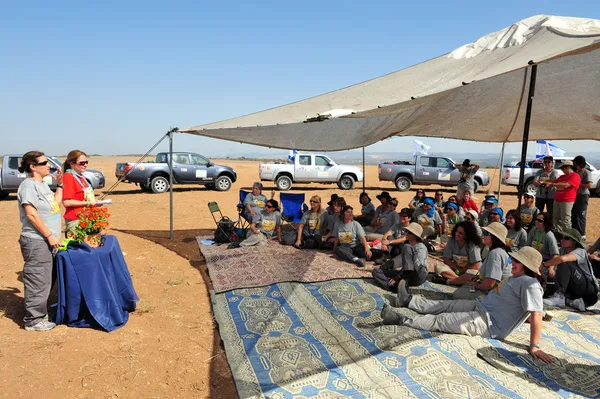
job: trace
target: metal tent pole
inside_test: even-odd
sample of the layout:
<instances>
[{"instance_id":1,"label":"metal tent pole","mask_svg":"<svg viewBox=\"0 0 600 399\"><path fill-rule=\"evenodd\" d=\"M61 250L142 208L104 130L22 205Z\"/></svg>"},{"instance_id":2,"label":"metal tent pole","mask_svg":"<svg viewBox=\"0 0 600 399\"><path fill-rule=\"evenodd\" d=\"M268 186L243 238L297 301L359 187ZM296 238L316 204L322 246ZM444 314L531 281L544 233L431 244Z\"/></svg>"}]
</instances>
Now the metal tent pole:
<instances>
[{"instance_id":1,"label":"metal tent pole","mask_svg":"<svg viewBox=\"0 0 600 399\"><path fill-rule=\"evenodd\" d=\"M363 175L363 192L365 192L366 178L365 158L365 148L363 145L362 150L362 157Z\"/></svg>"},{"instance_id":2,"label":"metal tent pole","mask_svg":"<svg viewBox=\"0 0 600 399\"><path fill-rule=\"evenodd\" d=\"M518 208L519 210L522 202L522 194L524 189L523 184L526 163L527 147L529 139L529 135L531 116L536 83L537 71L537 65L532 61L528 61L531 66L530 82L527 105L525 120L523 137L521 155L521 164L518 189Z\"/></svg>"},{"instance_id":3,"label":"metal tent pole","mask_svg":"<svg viewBox=\"0 0 600 399\"><path fill-rule=\"evenodd\" d=\"M174 239L173 216L173 135L177 128L169 130L169 136L169 179L170 201L170 239L172 240Z\"/></svg>"},{"instance_id":4,"label":"metal tent pole","mask_svg":"<svg viewBox=\"0 0 600 399\"><path fill-rule=\"evenodd\" d=\"M498 201L500 201L501 191L502 175L502 171L504 159L505 146L505 142L503 142L502 146L500 162L499 168L499 172L498 191Z\"/></svg>"}]
</instances>

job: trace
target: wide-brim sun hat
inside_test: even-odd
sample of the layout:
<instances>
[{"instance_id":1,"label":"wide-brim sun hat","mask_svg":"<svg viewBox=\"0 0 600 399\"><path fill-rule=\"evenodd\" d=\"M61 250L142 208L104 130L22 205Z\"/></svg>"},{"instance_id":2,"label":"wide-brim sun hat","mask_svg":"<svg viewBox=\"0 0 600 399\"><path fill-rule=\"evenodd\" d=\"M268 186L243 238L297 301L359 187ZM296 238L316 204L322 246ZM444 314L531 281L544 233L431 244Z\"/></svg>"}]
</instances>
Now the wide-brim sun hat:
<instances>
[{"instance_id":1,"label":"wide-brim sun hat","mask_svg":"<svg viewBox=\"0 0 600 399\"><path fill-rule=\"evenodd\" d=\"M573 163L571 160L565 160L565 162L564 160L560 166L561 170L564 167L570 166L568 167L573 167L574 164Z\"/></svg>"},{"instance_id":2,"label":"wide-brim sun hat","mask_svg":"<svg viewBox=\"0 0 600 399\"><path fill-rule=\"evenodd\" d=\"M478 211L476 211L472 209L467 212L467 213L471 215L475 220L478 220L479 216L477 212Z\"/></svg>"},{"instance_id":3,"label":"wide-brim sun hat","mask_svg":"<svg viewBox=\"0 0 600 399\"><path fill-rule=\"evenodd\" d=\"M535 274L540 275L539 269L541 264L543 260L542 256L540 252L533 248L528 246L525 246L515 252L509 252L509 256L513 259L517 260L520 263L525 267L534 272Z\"/></svg>"},{"instance_id":4,"label":"wide-brim sun hat","mask_svg":"<svg viewBox=\"0 0 600 399\"><path fill-rule=\"evenodd\" d=\"M508 232L506 227L502 224L498 222L493 222L486 226L481 228L486 231L492 235L496 237L504 243L506 242L507 234Z\"/></svg>"},{"instance_id":5,"label":"wide-brim sun hat","mask_svg":"<svg viewBox=\"0 0 600 399\"><path fill-rule=\"evenodd\" d=\"M418 239L419 241L423 241L421 237L423 233L423 229L421 225L417 223L414 222L409 224L410 225L405 228L406 231L410 232L415 235Z\"/></svg>"},{"instance_id":6,"label":"wide-brim sun hat","mask_svg":"<svg viewBox=\"0 0 600 399\"><path fill-rule=\"evenodd\" d=\"M379 200L380 200L384 197L388 200L392 199L391 198L390 193L386 191L382 191L381 194L380 194L375 197Z\"/></svg>"},{"instance_id":7,"label":"wide-brim sun hat","mask_svg":"<svg viewBox=\"0 0 600 399\"><path fill-rule=\"evenodd\" d=\"M487 198L483 201L486 203L496 204L497 205L499 203L497 199L493 197L489 197L491 198Z\"/></svg>"},{"instance_id":8,"label":"wide-brim sun hat","mask_svg":"<svg viewBox=\"0 0 600 399\"><path fill-rule=\"evenodd\" d=\"M582 239L581 233L577 230L572 228L570 228L563 231L559 231L559 232L563 237L567 237L571 239L581 246L581 247L585 247L585 243Z\"/></svg>"},{"instance_id":9,"label":"wide-brim sun hat","mask_svg":"<svg viewBox=\"0 0 600 399\"><path fill-rule=\"evenodd\" d=\"M326 203L331 206L339 197L337 194L333 194L332 193L331 198L329 202Z\"/></svg>"}]
</instances>

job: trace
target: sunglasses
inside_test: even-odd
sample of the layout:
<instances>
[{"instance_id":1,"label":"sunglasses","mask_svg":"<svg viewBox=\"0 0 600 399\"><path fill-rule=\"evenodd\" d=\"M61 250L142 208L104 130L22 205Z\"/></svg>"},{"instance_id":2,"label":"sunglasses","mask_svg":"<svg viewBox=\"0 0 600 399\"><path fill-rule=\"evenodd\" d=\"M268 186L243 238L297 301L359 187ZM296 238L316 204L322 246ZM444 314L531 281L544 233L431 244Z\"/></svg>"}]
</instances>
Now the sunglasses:
<instances>
[{"instance_id":1,"label":"sunglasses","mask_svg":"<svg viewBox=\"0 0 600 399\"><path fill-rule=\"evenodd\" d=\"M495 216L499 216L499 214L495 212L491 212L490 215Z\"/></svg>"},{"instance_id":2,"label":"sunglasses","mask_svg":"<svg viewBox=\"0 0 600 399\"><path fill-rule=\"evenodd\" d=\"M310 203L319 203L319 201L314 200L310 200Z\"/></svg>"},{"instance_id":3,"label":"sunglasses","mask_svg":"<svg viewBox=\"0 0 600 399\"><path fill-rule=\"evenodd\" d=\"M544 223L544 219L537 218L536 221L537 222Z\"/></svg>"},{"instance_id":4,"label":"sunglasses","mask_svg":"<svg viewBox=\"0 0 600 399\"><path fill-rule=\"evenodd\" d=\"M81 161L76 163L79 165L82 166L88 165L89 161Z\"/></svg>"},{"instance_id":5,"label":"sunglasses","mask_svg":"<svg viewBox=\"0 0 600 399\"><path fill-rule=\"evenodd\" d=\"M390 204L394 207L397 207L399 205L396 203L392 203Z\"/></svg>"},{"instance_id":6,"label":"sunglasses","mask_svg":"<svg viewBox=\"0 0 600 399\"><path fill-rule=\"evenodd\" d=\"M482 233L483 236L489 236L492 234L488 233L490 232L484 231Z\"/></svg>"},{"instance_id":7,"label":"sunglasses","mask_svg":"<svg viewBox=\"0 0 600 399\"><path fill-rule=\"evenodd\" d=\"M265 208L275 208L271 205L266 205Z\"/></svg>"},{"instance_id":8,"label":"sunglasses","mask_svg":"<svg viewBox=\"0 0 600 399\"><path fill-rule=\"evenodd\" d=\"M524 198L527 199L533 199L533 196L529 195L524 195Z\"/></svg>"},{"instance_id":9,"label":"sunglasses","mask_svg":"<svg viewBox=\"0 0 600 399\"><path fill-rule=\"evenodd\" d=\"M402 213L400 213L399 216L402 217L408 217L408 214Z\"/></svg>"},{"instance_id":10,"label":"sunglasses","mask_svg":"<svg viewBox=\"0 0 600 399\"><path fill-rule=\"evenodd\" d=\"M441 193L437 193L436 196L438 196L442 197L444 195Z\"/></svg>"},{"instance_id":11,"label":"sunglasses","mask_svg":"<svg viewBox=\"0 0 600 399\"><path fill-rule=\"evenodd\" d=\"M47 165L49 161L47 159L46 161L38 162L34 163L35 166L45 166Z\"/></svg>"}]
</instances>

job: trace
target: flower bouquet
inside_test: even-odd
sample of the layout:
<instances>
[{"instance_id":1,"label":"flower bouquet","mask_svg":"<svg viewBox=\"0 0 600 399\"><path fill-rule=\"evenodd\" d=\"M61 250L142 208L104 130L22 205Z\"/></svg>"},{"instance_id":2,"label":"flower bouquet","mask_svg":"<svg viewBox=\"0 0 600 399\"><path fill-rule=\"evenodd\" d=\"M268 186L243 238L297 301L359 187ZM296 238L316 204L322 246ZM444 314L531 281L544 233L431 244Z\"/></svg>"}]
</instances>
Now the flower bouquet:
<instances>
[{"instance_id":1,"label":"flower bouquet","mask_svg":"<svg viewBox=\"0 0 600 399\"><path fill-rule=\"evenodd\" d=\"M79 223L75 229L69 235L69 237L80 243L84 242L94 248L101 245L101 234L108 226L109 213L107 208L92 207L90 208L82 208L77 214L79 219Z\"/></svg>"}]
</instances>

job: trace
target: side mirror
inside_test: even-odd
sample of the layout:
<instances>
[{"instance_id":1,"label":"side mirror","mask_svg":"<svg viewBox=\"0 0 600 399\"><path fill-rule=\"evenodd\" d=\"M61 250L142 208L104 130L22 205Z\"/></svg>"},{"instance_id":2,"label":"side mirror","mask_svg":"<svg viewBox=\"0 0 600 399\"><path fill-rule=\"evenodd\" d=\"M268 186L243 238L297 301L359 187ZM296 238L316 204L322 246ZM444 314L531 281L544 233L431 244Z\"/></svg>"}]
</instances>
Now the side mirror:
<instances>
[{"instance_id":1,"label":"side mirror","mask_svg":"<svg viewBox=\"0 0 600 399\"><path fill-rule=\"evenodd\" d=\"M214 165L214 163L210 162L212 161L209 161L206 166L209 167L215 166Z\"/></svg>"}]
</instances>

